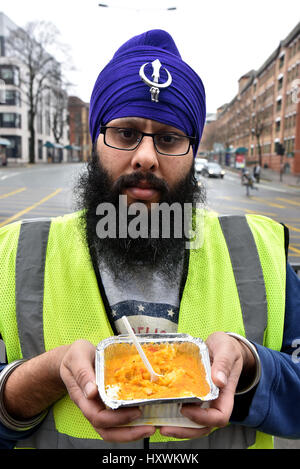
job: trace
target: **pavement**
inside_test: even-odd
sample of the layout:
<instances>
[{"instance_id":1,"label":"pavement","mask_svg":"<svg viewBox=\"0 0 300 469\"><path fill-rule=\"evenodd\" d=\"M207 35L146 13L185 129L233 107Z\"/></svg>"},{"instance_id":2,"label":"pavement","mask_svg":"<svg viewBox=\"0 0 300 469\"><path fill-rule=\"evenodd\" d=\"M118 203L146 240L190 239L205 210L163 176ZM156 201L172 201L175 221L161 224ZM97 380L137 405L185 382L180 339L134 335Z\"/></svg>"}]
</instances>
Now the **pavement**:
<instances>
[{"instance_id":1,"label":"pavement","mask_svg":"<svg viewBox=\"0 0 300 469\"><path fill-rule=\"evenodd\" d=\"M261 176L260 180L266 182L270 182L278 184L280 186L293 187L291 188L299 189L299 196L300 194L300 175L286 174L282 174L281 178L279 173L268 168L269 169L261 169ZM229 167L223 168L227 171L237 173L235 174L240 174L242 170ZM251 167L250 170L251 173Z\"/></svg>"},{"instance_id":2,"label":"pavement","mask_svg":"<svg viewBox=\"0 0 300 469\"><path fill-rule=\"evenodd\" d=\"M299 175L287 174L283 174L280 179L280 174L270 169L262 169L261 172L261 180L269 181L271 182L275 182L279 184L286 185L291 187L298 188L300 194L300 173Z\"/></svg>"}]
</instances>

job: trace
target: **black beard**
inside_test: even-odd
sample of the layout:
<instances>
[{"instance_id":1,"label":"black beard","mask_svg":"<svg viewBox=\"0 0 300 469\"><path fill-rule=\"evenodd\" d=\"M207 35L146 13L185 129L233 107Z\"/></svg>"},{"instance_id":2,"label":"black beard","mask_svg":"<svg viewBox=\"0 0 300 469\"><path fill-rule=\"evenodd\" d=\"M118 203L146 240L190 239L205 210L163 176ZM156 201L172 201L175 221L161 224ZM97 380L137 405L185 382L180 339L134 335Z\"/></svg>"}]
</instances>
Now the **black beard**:
<instances>
[{"instance_id":1,"label":"black beard","mask_svg":"<svg viewBox=\"0 0 300 469\"><path fill-rule=\"evenodd\" d=\"M178 266L183 257L185 245L188 240L185 235L186 231L182 225L182 236L178 237L174 232L171 211L170 235L167 239L161 235L161 228L155 238L151 237L149 227L149 237L119 237L118 224L115 238L99 238L96 232L96 226L102 216L96 215L96 209L100 203L111 203L116 208L117 220L119 213L119 197L123 189L130 186L135 186L141 179L145 180L154 188L160 191L160 203L166 203L170 205L177 202L181 205L188 203L195 207L196 203L205 203L206 198L204 189L200 188L194 174L194 164L186 177L178 182L174 188L170 189L167 183L152 174L138 171L126 176L121 176L114 184L108 173L102 166L97 155L94 151L92 157L87 166L86 171L80 175L74 191L76 203L76 209L83 210L80 220L80 225L95 267L99 265L100 261L105 263L113 276L120 278L123 271L138 272L140 264L158 271L170 280L174 277L174 271ZM149 223L150 227L151 208L148 212ZM132 218L128 213L127 218L129 224ZM186 223L183 216L182 224Z\"/></svg>"}]
</instances>

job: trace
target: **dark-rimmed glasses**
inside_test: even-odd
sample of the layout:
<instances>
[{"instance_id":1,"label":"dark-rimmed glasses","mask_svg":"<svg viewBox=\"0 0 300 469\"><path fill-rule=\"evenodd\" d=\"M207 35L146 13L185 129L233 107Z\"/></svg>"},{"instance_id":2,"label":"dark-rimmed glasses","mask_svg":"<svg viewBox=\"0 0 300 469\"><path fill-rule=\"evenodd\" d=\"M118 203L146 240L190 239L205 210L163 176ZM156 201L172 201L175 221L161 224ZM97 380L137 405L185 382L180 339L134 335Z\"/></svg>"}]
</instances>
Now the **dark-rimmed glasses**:
<instances>
[{"instance_id":1,"label":"dark-rimmed glasses","mask_svg":"<svg viewBox=\"0 0 300 469\"><path fill-rule=\"evenodd\" d=\"M197 137L185 136L172 131L157 133L146 133L132 128L105 126L100 126L100 133L104 135L104 143L109 147L120 150L127 151L133 151L140 145L144 137L151 137L153 141L157 153L167 156L185 156L189 151L191 146L195 141Z\"/></svg>"}]
</instances>

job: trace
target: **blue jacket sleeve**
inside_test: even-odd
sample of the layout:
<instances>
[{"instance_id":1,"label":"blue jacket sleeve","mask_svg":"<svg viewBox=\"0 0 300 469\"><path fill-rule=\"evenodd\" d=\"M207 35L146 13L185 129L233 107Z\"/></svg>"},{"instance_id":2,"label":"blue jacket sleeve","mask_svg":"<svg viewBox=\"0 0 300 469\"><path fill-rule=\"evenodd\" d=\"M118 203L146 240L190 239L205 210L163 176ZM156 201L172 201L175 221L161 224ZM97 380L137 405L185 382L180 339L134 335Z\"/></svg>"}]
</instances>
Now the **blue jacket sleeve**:
<instances>
[{"instance_id":1,"label":"blue jacket sleeve","mask_svg":"<svg viewBox=\"0 0 300 469\"><path fill-rule=\"evenodd\" d=\"M300 438L300 408L297 404L300 393L300 280L289 265L287 266L285 323L282 349L279 353L256 344L262 365L262 374L260 382L253 392L236 399L231 422L253 427L261 431L277 436L292 438ZM20 437L20 433L9 430L0 423L0 449L13 448L15 443ZM22 439L34 433L38 427L22 432ZM0 371L5 365L0 365Z\"/></svg>"},{"instance_id":2,"label":"blue jacket sleeve","mask_svg":"<svg viewBox=\"0 0 300 469\"><path fill-rule=\"evenodd\" d=\"M238 411L233 413L231 421L255 428L263 432L277 436L293 439L300 438L300 408L298 404L300 392L300 280L289 264L287 270L285 322L282 348L280 352L274 351L256 344L262 365L262 374L261 379L251 399L246 417L242 420L238 420Z\"/></svg>"}]
</instances>

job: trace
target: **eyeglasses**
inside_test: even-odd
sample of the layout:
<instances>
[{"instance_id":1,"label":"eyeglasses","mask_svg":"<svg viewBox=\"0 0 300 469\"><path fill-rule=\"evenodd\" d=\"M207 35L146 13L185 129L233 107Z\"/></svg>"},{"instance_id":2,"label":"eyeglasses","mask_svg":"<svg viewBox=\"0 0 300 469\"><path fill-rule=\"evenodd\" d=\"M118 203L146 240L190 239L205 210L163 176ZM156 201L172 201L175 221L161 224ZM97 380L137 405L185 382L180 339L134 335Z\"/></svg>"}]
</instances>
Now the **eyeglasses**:
<instances>
[{"instance_id":1,"label":"eyeglasses","mask_svg":"<svg viewBox=\"0 0 300 469\"><path fill-rule=\"evenodd\" d=\"M106 126L100 126L100 133L104 135L104 143L109 147L125 151L133 151L140 145L144 137L151 137L153 141L157 153L167 156L184 156L189 152L191 145L195 142L196 138L195 137L179 135L175 132L155 133L146 133L130 128L125 128Z\"/></svg>"}]
</instances>

